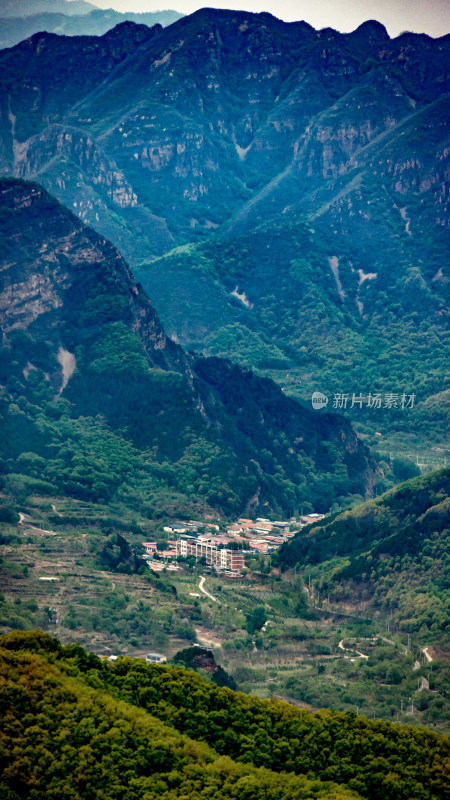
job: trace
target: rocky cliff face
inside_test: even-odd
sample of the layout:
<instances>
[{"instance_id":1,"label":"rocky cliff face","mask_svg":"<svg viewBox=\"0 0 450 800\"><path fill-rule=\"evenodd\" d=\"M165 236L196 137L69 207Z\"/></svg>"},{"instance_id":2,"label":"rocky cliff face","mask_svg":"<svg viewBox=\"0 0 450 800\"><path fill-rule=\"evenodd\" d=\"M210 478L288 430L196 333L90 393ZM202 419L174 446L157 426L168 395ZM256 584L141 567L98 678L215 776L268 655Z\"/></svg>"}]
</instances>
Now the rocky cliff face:
<instances>
[{"instance_id":1,"label":"rocky cliff face","mask_svg":"<svg viewBox=\"0 0 450 800\"><path fill-rule=\"evenodd\" d=\"M131 327L145 344L147 356L152 363L167 368L183 360L181 349L167 339L154 310L119 253L112 245L91 229L80 224L76 217L57 204L40 186L14 181L1 181L0 186L2 207L8 210L6 223L2 225L7 256L3 264L0 282L0 331L7 335L15 329L25 329L38 336L51 336L56 352L63 344L61 332L79 276L88 268L103 264L105 276L111 276L120 287L124 302L123 312ZM103 320L98 320L99 329Z\"/></svg>"},{"instance_id":2,"label":"rocky cliff face","mask_svg":"<svg viewBox=\"0 0 450 800\"><path fill-rule=\"evenodd\" d=\"M212 681L220 686L227 686L236 691L238 687L233 677L226 672L222 667L217 664L213 652L203 647L195 646L196 647L187 648L178 652L173 659L174 663L199 672L208 673Z\"/></svg>"}]
</instances>

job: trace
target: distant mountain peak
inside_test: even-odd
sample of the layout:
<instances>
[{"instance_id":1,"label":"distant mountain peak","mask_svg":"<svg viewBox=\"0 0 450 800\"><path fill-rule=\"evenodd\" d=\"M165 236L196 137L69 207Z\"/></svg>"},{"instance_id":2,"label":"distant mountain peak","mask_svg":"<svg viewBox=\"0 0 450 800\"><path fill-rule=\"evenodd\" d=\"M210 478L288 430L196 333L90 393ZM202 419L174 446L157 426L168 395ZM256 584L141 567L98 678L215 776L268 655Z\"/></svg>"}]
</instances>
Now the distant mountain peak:
<instances>
[{"instance_id":1,"label":"distant mountain peak","mask_svg":"<svg viewBox=\"0 0 450 800\"><path fill-rule=\"evenodd\" d=\"M355 36L359 35L368 39L372 43L376 41L388 41L390 38L386 28L383 24L376 20L371 19L364 22L350 35Z\"/></svg>"},{"instance_id":2,"label":"distant mountain peak","mask_svg":"<svg viewBox=\"0 0 450 800\"><path fill-rule=\"evenodd\" d=\"M330 27L325 27L318 32L318 38L330 41L342 39L345 35L334 29Z\"/></svg>"},{"instance_id":3,"label":"distant mountain peak","mask_svg":"<svg viewBox=\"0 0 450 800\"><path fill-rule=\"evenodd\" d=\"M106 40L115 38L122 39L131 35L135 39L137 39L140 31L142 36L142 38L149 39L151 33L156 33L164 28L160 23L156 23L154 26L150 27L144 24L137 23L128 19L117 24L105 33L102 38Z\"/></svg>"}]
</instances>

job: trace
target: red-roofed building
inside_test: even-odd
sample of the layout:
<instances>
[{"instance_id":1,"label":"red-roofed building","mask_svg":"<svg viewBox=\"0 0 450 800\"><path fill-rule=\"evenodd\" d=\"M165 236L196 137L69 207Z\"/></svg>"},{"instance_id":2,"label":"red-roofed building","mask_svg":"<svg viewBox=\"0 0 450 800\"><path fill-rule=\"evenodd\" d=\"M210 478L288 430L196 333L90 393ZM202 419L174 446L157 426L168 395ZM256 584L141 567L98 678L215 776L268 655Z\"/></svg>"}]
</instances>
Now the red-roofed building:
<instances>
[{"instance_id":1,"label":"red-roofed building","mask_svg":"<svg viewBox=\"0 0 450 800\"><path fill-rule=\"evenodd\" d=\"M249 541L249 546L253 551L261 553L267 553L268 549L269 546L267 542L259 541Z\"/></svg>"},{"instance_id":2,"label":"red-roofed building","mask_svg":"<svg viewBox=\"0 0 450 800\"><path fill-rule=\"evenodd\" d=\"M255 532L256 531L260 531L269 532L273 530L273 525L269 522L270 523L264 522L258 522L254 527Z\"/></svg>"},{"instance_id":3,"label":"red-roofed building","mask_svg":"<svg viewBox=\"0 0 450 800\"><path fill-rule=\"evenodd\" d=\"M243 532L244 529L242 525L236 524L232 524L232 525L226 527L227 533L239 533Z\"/></svg>"},{"instance_id":4,"label":"red-roofed building","mask_svg":"<svg viewBox=\"0 0 450 800\"><path fill-rule=\"evenodd\" d=\"M176 557L177 553L175 549L168 549L170 550L158 551L158 555L163 558L172 558Z\"/></svg>"}]
</instances>

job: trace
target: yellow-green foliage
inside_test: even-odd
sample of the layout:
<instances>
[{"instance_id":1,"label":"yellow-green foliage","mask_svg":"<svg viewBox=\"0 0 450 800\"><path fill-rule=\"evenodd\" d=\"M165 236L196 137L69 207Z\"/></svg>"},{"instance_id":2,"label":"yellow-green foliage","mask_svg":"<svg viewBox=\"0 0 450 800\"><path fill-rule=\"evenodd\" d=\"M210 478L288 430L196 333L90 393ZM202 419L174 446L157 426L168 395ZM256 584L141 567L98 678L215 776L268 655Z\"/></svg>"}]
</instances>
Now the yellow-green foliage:
<instances>
[{"instance_id":1,"label":"yellow-green foliage","mask_svg":"<svg viewBox=\"0 0 450 800\"><path fill-rule=\"evenodd\" d=\"M262 701L221 688L182 668L147 665L141 660L121 659L111 666L74 644L64 647L44 633L11 633L0 642L0 711L2 718L2 777L0 797L15 800L19 798L126 800L195 800L206 797L215 799L274 800L331 797L337 800L359 796L387 800L443 800L450 796L446 792L450 751L448 739L428 731L367 720L352 713L309 713L283 703Z\"/></svg>"},{"instance_id":2,"label":"yellow-green foliage","mask_svg":"<svg viewBox=\"0 0 450 800\"><path fill-rule=\"evenodd\" d=\"M70 658L61 660L61 649L47 636L40 634L17 634L6 638L7 649L0 650L0 706L2 720L0 798L38 800L98 800L186 800L242 798L249 800L298 800L329 797L335 800L350 800L358 796L347 789L294 775L279 774L245 764L234 763L228 756L218 756L207 744L195 742L131 703L122 701L105 692L102 685L105 666L96 659L87 657L85 666L97 665L83 676ZM26 650L28 643L35 652Z\"/></svg>"}]
</instances>

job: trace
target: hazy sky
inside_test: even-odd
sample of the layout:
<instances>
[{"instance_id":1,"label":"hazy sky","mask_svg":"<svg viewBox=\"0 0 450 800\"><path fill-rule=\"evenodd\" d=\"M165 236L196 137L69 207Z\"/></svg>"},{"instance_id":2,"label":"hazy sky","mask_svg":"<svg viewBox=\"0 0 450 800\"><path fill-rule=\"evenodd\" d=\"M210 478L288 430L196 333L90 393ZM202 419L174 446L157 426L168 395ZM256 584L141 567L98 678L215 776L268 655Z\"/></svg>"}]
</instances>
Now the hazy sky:
<instances>
[{"instance_id":1,"label":"hazy sky","mask_svg":"<svg viewBox=\"0 0 450 800\"><path fill-rule=\"evenodd\" d=\"M450 32L450 0L245 0L238 9L256 12L267 11L286 21L305 20L315 28L332 27L343 32L354 30L362 22L368 19L376 19L383 23L391 36L395 36L405 30L427 33L435 38ZM114 8L121 11L155 11L169 8L188 14L200 8L205 7L237 9L237 3L222 0L199 3L194 0L119 0L90 0L88 1L102 8Z\"/></svg>"}]
</instances>

